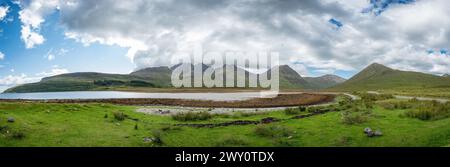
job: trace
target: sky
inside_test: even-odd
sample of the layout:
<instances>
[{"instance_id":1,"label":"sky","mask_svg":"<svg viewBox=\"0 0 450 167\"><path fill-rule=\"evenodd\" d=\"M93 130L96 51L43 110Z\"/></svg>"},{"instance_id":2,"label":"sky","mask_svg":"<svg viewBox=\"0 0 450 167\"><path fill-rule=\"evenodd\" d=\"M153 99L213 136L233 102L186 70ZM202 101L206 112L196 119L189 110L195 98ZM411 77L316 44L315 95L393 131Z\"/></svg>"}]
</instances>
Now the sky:
<instances>
[{"instance_id":1,"label":"sky","mask_svg":"<svg viewBox=\"0 0 450 167\"><path fill-rule=\"evenodd\" d=\"M193 43L200 44L205 50L220 51L256 51L267 50L279 52L281 64L288 64L303 76L318 76L326 74L336 74L347 79L371 63L376 62L396 69L417 71L439 75L450 73L450 18L450 3L445 0L347 0L343 1L327 0L222 0L126 0L0 0L0 90L20 84L39 81L43 77L72 72L87 72L87 71L125 74L140 68L171 65L178 58L172 54Z\"/></svg>"}]
</instances>

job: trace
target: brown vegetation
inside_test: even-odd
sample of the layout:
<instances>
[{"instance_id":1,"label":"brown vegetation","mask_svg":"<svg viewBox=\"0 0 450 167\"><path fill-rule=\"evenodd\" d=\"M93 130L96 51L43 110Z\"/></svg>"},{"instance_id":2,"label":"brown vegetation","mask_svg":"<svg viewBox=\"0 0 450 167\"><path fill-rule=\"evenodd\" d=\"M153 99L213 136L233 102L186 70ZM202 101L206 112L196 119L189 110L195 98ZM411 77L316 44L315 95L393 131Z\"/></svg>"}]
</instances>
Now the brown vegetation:
<instances>
[{"instance_id":1,"label":"brown vegetation","mask_svg":"<svg viewBox=\"0 0 450 167\"><path fill-rule=\"evenodd\" d=\"M311 94L306 93L302 94L281 94L274 98L259 98L247 100L239 101L221 101L199 100L170 99L161 99L139 98L113 99L87 99L47 100L0 100L1 101L6 101L15 102L19 101L32 102L65 103L109 103L127 105L155 105L174 106L197 107L207 107L212 108L216 107L233 108L253 108L274 107L291 106L310 105L326 103L330 102L334 100L335 95L321 94Z\"/></svg>"}]
</instances>

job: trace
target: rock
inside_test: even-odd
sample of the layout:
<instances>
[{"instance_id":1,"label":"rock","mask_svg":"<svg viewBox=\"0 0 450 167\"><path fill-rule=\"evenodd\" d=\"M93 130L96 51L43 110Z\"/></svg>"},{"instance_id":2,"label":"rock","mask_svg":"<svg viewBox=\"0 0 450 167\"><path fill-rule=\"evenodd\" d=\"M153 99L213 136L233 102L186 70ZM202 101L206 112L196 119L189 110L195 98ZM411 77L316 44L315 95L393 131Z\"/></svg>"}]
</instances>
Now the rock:
<instances>
[{"instance_id":1,"label":"rock","mask_svg":"<svg viewBox=\"0 0 450 167\"><path fill-rule=\"evenodd\" d=\"M364 130L364 133L368 134L368 133L372 132L372 129L368 127L367 126Z\"/></svg>"},{"instance_id":2,"label":"rock","mask_svg":"<svg viewBox=\"0 0 450 167\"><path fill-rule=\"evenodd\" d=\"M382 132L378 130L374 132L374 135L377 136L382 136Z\"/></svg>"},{"instance_id":3,"label":"rock","mask_svg":"<svg viewBox=\"0 0 450 167\"><path fill-rule=\"evenodd\" d=\"M13 123L14 121L15 123L15 119L11 117L10 116L7 120L7 122Z\"/></svg>"},{"instance_id":4,"label":"rock","mask_svg":"<svg viewBox=\"0 0 450 167\"><path fill-rule=\"evenodd\" d=\"M261 123L265 124L277 121L277 119L272 117L269 117L261 119Z\"/></svg>"},{"instance_id":5,"label":"rock","mask_svg":"<svg viewBox=\"0 0 450 167\"><path fill-rule=\"evenodd\" d=\"M146 137L142 140L146 143L151 142L154 140L152 138Z\"/></svg>"},{"instance_id":6,"label":"rock","mask_svg":"<svg viewBox=\"0 0 450 167\"><path fill-rule=\"evenodd\" d=\"M367 132L367 136L370 137L374 137L375 135L373 131L369 131L371 132Z\"/></svg>"}]
</instances>

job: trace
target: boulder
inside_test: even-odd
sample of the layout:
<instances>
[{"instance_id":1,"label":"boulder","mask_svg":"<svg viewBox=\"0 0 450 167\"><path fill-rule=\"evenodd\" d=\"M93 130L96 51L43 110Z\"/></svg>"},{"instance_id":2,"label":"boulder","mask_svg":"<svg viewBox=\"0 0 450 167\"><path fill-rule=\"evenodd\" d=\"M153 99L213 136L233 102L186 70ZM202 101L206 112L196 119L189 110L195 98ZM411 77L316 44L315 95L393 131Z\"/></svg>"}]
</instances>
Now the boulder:
<instances>
[{"instance_id":1,"label":"boulder","mask_svg":"<svg viewBox=\"0 0 450 167\"><path fill-rule=\"evenodd\" d=\"M374 137L375 135L373 131L371 131L367 133L367 136L370 137Z\"/></svg>"},{"instance_id":2,"label":"boulder","mask_svg":"<svg viewBox=\"0 0 450 167\"><path fill-rule=\"evenodd\" d=\"M15 119L11 117L10 116L7 120L7 122L13 123L14 121L15 123Z\"/></svg>"},{"instance_id":3,"label":"boulder","mask_svg":"<svg viewBox=\"0 0 450 167\"><path fill-rule=\"evenodd\" d=\"M374 135L377 136L382 136L382 132L378 130L374 132Z\"/></svg>"},{"instance_id":4,"label":"boulder","mask_svg":"<svg viewBox=\"0 0 450 167\"><path fill-rule=\"evenodd\" d=\"M148 143L148 142L152 142L153 141L152 138L146 137L143 139L143 142Z\"/></svg>"},{"instance_id":5,"label":"boulder","mask_svg":"<svg viewBox=\"0 0 450 167\"><path fill-rule=\"evenodd\" d=\"M372 129L370 127L366 127L364 130L364 133L368 134L368 133L372 132Z\"/></svg>"}]
</instances>

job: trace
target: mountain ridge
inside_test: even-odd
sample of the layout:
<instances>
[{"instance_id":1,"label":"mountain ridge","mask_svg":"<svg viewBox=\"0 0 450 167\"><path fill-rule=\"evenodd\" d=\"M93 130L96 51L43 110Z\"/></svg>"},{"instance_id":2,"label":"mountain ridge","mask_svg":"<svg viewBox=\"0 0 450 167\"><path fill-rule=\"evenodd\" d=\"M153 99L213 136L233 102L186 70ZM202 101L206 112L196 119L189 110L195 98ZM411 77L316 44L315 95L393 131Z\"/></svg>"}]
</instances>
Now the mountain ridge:
<instances>
[{"instance_id":1,"label":"mountain ridge","mask_svg":"<svg viewBox=\"0 0 450 167\"><path fill-rule=\"evenodd\" d=\"M144 68L132 72L128 74L114 74L94 72L79 72L62 74L43 78L39 82L20 85L10 88L4 91L6 93L43 92L48 91L73 91L96 90L109 90L122 87L145 87L168 88L172 87L171 82L171 73L174 69L183 64L178 64L171 67L165 66ZM317 83L310 83L293 69L287 65L279 65L280 75L280 87L290 89L315 89L319 86L313 86ZM243 70L246 76L240 76L237 72L233 74L235 78L241 78L245 77L246 87L248 87L248 76L253 75L260 75L235 66L235 70ZM211 66L203 64L190 64L192 67L200 65L202 66L202 71L204 71ZM230 73L222 70L215 71L221 74L230 75ZM264 73L270 72L270 68L269 70ZM224 79L224 86L226 81Z\"/></svg>"},{"instance_id":2,"label":"mountain ridge","mask_svg":"<svg viewBox=\"0 0 450 167\"><path fill-rule=\"evenodd\" d=\"M393 89L402 87L419 88L444 87L450 87L450 78L446 78L430 74L423 73L419 72L397 70L377 63L373 63L368 66L352 77L346 81L342 83L331 88L333 90L355 91L356 90L368 90L389 89Z\"/></svg>"}]
</instances>

